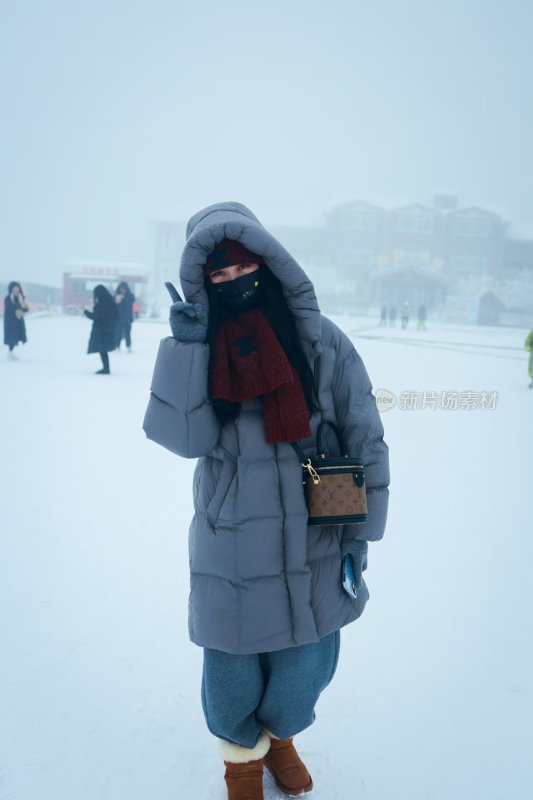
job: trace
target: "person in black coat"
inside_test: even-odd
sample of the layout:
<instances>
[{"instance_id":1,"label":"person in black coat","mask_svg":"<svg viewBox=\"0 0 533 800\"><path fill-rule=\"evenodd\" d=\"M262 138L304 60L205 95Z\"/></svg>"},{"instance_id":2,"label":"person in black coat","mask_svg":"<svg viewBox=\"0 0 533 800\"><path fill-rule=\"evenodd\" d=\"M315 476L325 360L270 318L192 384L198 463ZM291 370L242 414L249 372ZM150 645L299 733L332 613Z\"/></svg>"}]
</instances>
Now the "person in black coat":
<instances>
[{"instance_id":1,"label":"person in black coat","mask_svg":"<svg viewBox=\"0 0 533 800\"><path fill-rule=\"evenodd\" d=\"M8 284L8 293L4 301L4 342L9 348L8 355L8 359L15 360L14 349L19 343L27 343L27 338L24 317L29 310L21 285L17 282L13 281Z\"/></svg>"},{"instance_id":2,"label":"person in black coat","mask_svg":"<svg viewBox=\"0 0 533 800\"><path fill-rule=\"evenodd\" d=\"M115 300L118 309L120 330L119 349L123 338L125 341L128 352L131 352L131 327L134 319L133 308L135 301L135 297L129 287L127 282L123 281L118 286L115 293Z\"/></svg>"},{"instance_id":3,"label":"person in black coat","mask_svg":"<svg viewBox=\"0 0 533 800\"><path fill-rule=\"evenodd\" d=\"M102 285L97 285L93 291L94 306L93 311L85 310L84 315L93 321L87 353L99 353L102 361L102 369L97 371L96 374L105 375L110 374L109 359L108 353L116 349L119 342L119 324L117 307L110 292Z\"/></svg>"}]
</instances>

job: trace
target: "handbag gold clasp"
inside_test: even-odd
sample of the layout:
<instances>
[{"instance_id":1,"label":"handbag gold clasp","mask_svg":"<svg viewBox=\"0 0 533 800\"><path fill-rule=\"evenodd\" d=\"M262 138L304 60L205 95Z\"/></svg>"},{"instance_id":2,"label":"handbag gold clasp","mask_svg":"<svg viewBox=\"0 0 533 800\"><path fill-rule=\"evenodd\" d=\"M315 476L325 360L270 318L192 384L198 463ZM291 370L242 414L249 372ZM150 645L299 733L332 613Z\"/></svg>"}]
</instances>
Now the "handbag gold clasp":
<instances>
[{"instance_id":1,"label":"handbag gold clasp","mask_svg":"<svg viewBox=\"0 0 533 800\"><path fill-rule=\"evenodd\" d=\"M310 458L306 463L302 463L302 466L308 471L312 478L315 485L320 484L320 477L312 465Z\"/></svg>"}]
</instances>

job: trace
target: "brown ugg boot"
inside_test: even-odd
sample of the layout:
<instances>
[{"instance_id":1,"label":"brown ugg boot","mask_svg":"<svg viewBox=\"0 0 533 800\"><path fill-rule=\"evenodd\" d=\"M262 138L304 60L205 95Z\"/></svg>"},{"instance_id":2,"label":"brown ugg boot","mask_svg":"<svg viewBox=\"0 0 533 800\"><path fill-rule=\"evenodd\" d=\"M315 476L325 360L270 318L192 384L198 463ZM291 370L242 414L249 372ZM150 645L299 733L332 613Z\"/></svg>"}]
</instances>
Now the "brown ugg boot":
<instances>
[{"instance_id":1,"label":"brown ugg boot","mask_svg":"<svg viewBox=\"0 0 533 800\"><path fill-rule=\"evenodd\" d=\"M224 762L226 767L225 778L228 794L228 800L264 800L263 789L263 771L264 759L257 760L244 763Z\"/></svg>"},{"instance_id":2,"label":"brown ugg boot","mask_svg":"<svg viewBox=\"0 0 533 800\"><path fill-rule=\"evenodd\" d=\"M300 758L293 744L293 739L280 739L272 738L270 749L264 759L266 765L273 777L278 788L287 795L293 797L305 794L311 791L313 787L312 779L305 765Z\"/></svg>"},{"instance_id":3,"label":"brown ugg boot","mask_svg":"<svg viewBox=\"0 0 533 800\"><path fill-rule=\"evenodd\" d=\"M264 800L263 791L263 775L264 757L270 746L270 738L262 731L255 747L247 748L221 739L219 743L219 750L224 760L226 769L225 778L228 794L228 800Z\"/></svg>"}]
</instances>

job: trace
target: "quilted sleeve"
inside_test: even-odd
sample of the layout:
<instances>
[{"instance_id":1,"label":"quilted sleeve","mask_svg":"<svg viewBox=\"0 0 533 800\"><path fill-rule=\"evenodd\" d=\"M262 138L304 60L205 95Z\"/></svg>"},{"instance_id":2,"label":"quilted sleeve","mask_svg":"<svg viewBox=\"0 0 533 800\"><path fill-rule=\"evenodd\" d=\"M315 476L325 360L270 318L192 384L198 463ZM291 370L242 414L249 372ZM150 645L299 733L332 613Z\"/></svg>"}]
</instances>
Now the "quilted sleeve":
<instances>
[{"instance_id":1,"label":"quilted sleeve","mask_svg":"<svg viewBox=\"0 0 533 800\"><path fill-rule=\"evenodd\" d=\"M196 458L207 454L217 445L220 431L220 425L208 399L208 378L209 348L207 344L179 342L172 337L167 337L161 341L152 378L150 398L144 420L143 427L147 437L169 450L183 457Z\"/></svg>"}]
</instances>

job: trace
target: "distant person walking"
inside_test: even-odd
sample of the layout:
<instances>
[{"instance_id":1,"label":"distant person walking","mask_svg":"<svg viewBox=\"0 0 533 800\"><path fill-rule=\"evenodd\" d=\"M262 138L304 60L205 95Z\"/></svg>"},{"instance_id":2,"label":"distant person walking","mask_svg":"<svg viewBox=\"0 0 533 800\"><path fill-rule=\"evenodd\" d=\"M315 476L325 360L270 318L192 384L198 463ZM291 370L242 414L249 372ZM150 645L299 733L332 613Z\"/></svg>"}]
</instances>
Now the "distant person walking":
<instances>
[{"instance_id":1,"label":"distant person walking","mask_svg":"<svg viewBox=\"0 0 533 800\"><path fill-rule=\"evenodd\" d=\"M406 329L409 321L409 304L406 300L406 302L404 302L402 308L401 325L401 329Z\"/></svg>"},{"instance_id":2,"label":"distant person walking","mask_svg":"<svg viewBox=\"0 0 533 800\"><path fill-rule=\"evenodd\" d=\"M396 307L392 306L389 312L389 326L395 328L397 314Z\"/></svg>"},{"instance_id":3,"label":"distant person walking","mask_svg":"<svg viewBox=\"0 0 533 800\"><path fill-rule=\"evenodd\" d=\"M17 360L14 350L19 343L25 344L27 340L25 321L24 318L29 309L20 283L13 281L8 284L8 293L5 298L4 303L4 343L8 348L8 360Z\"/></svg>"},{"instance_id":4,"label":"distant person walking","mask_svg":"<svg viewBox=\"0 0 533 800\"><path fill-rule=\"evenodd\" d=\"M97 285L93 291L93 311L85 310L84 315L93 321L88 347L87 354L99 353L102 361L102 368L94 374L105 375L110 374L109 358L108 353L116 349L119 342L119 317L116 303L108 290L102 285Z\"/></svg>"},{"instance_id":5,"label":"distant person walking","mask_svg":"<svg viewBox=\"0 0 533 800\"><path fill-rule=\"evenodd\" d=\"M387 306L383 306L381 310L380 317L380 326L386 326L387 322Z\"/></svg>"},{"instance_id":6,"label":"distant person walking","mask_svg":"<svg viewBox=\"0 0 533 800\"><path fill-rule=\"evenodd\" d=\"M529 352L528 371L528 375L530 379L529 388L533 388L533 328L529 333L526 339L524 344L525 350Z\"/></svg>"},{"instance_id":7,"label":"distant person walking","mask_svg":"<svg viewBox=\"0 0 533 800\"><path fill-rule=\"evenodd\" d=\"M426 331L425 321L427 317L427 313L426 310L425 305L421 305L418 310L417 315L417 329L418 331L422 330Z\"/></svg>"},{"instance_id":8,"label":"distant person walking","mask_svg":"<svg viewBox=\"0 0 533 800\"><path fill-rule=\"evenodd\" d=\"M135 296L131 291L127 282L123 281L118 286L115 293L115 301L117 305L119 321L120 335L118 346L120 350L121 341L125 340L127 351L131 353L131 329L134 318L134 314Z\"/></svg>"}]
</instances>

